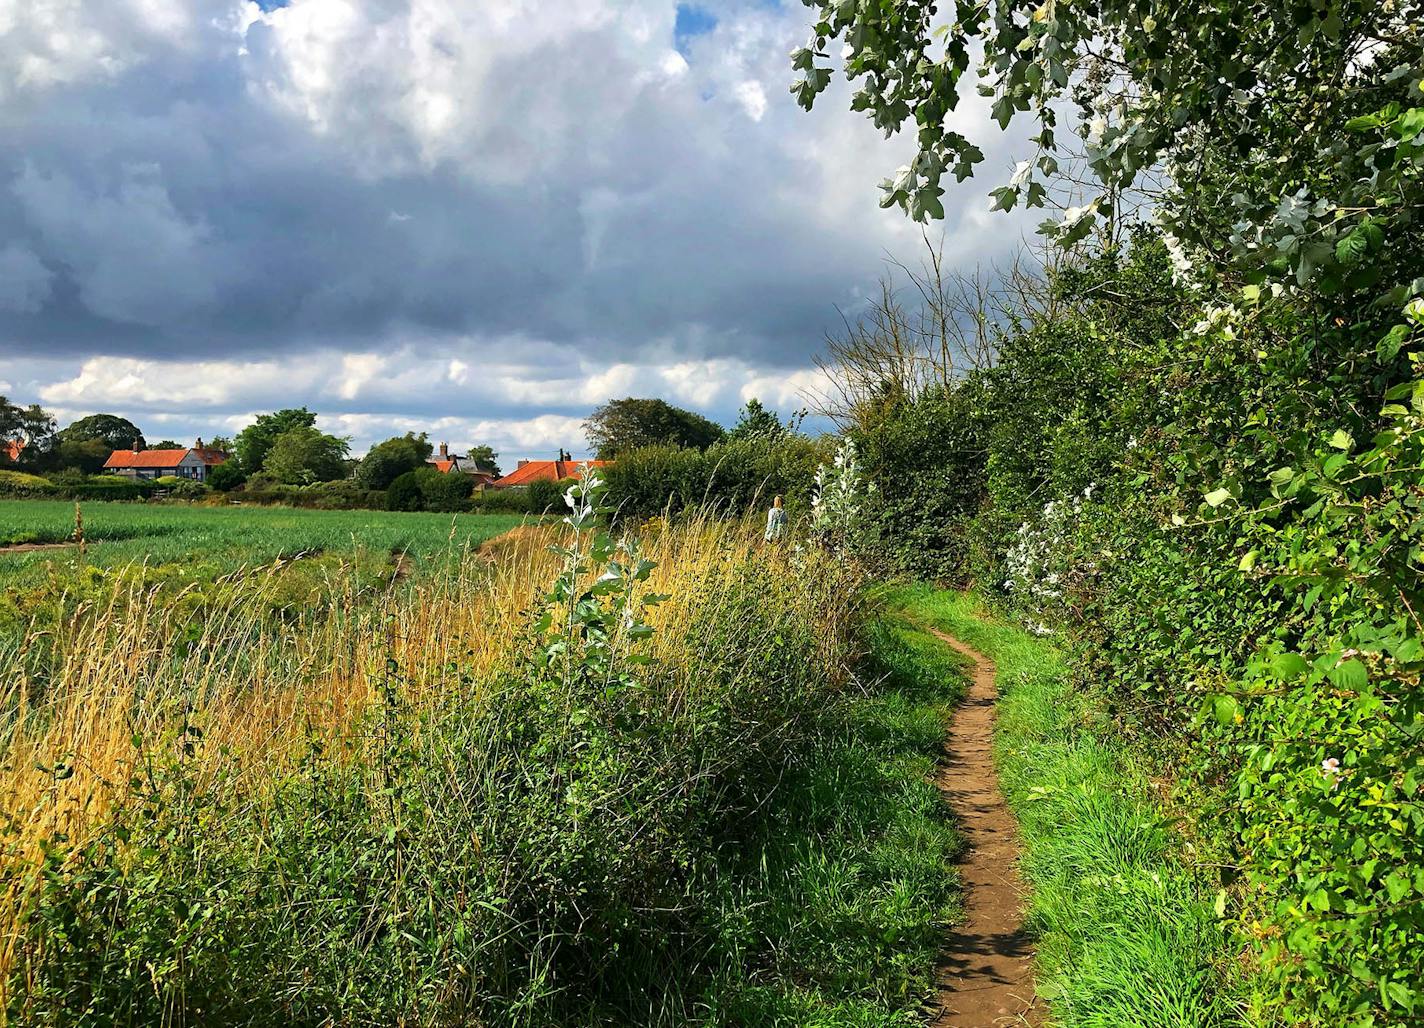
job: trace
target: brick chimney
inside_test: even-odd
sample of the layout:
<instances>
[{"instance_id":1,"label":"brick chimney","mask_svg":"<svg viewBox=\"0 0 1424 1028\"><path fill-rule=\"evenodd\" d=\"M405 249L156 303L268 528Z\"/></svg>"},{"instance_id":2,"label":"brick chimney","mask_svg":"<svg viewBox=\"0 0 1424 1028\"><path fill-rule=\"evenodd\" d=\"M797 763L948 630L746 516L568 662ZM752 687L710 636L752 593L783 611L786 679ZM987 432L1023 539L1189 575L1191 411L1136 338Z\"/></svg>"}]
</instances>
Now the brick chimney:
<instances>
[{"instance_id":1,"label":"brick chimney","mask_svg":"<svg viewBox=\"0 0 1424 1028\"><path fill-rule=\"evenodd\" d=\"M133 442L133 450L135 453L142 452L144 445L142 437L138 435Z\"/></svg>"},{"instance_id":2,"label":"brick chimney","mask_svg":"<svg viewBox=\"0 0 1424 1028\"><path fill-rule=\"evenodd\" d=\"M441 442L439 448L439 455L442 460L448 459L448 442Z\"/></svg>"},{"instance_id":3,"label":"brick chimney","mask_svg":"<svg viewBox=\"0 0 1424 1028\"><path fill-rule=\"evenodd\" d=\"M529 460L525 459L520 459L517 464L516 470L521 469L529 464Z\"/></svg>"},{"instance_id":4,"label":"brick chimney","mask_svg":"<svg viewBox=\"0 0 1424 1028\"><path fill-rule=\"evenodd\" d=\"M195 449L202 450L204 447L201 437L197 437L195 444Z\"/></svg>"}]
</instances>

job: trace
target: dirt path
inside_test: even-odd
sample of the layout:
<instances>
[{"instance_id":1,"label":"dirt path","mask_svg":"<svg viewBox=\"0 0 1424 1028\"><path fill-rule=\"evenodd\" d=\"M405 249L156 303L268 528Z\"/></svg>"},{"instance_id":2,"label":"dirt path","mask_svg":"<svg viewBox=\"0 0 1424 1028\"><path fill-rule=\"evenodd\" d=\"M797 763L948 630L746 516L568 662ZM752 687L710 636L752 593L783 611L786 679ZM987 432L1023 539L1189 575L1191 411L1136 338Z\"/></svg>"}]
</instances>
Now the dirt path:
<instances>
[{"instance_id":1,"label":"dirt path","mask_svg":"<svg viewBox=\"0 0 1424 1028\"><path fill-rule=\"evenodd\" d=\"M30 552L44 550L69 548L78 544L69 540L69 542L35 543L10 544L0 547L0 554Z\"/></svg>"},{"instance_id":2,"label":"dirt path","mask_svg":"<svg viewBox=\"0 0 1424 1028\"><path fill-rule=\"evenodd\" d=\"M965 911L964 922L948 932L937 971L938 992L928 1018L932 1028L989 1028L1039 1024L1042 1012L1035 1008L1031 943L1023 933L1022 898L1024 889L1017 872L1019 849L1016 823L1001 794L991 748L997 694L994 665L987 658L944 633L931 629L933 634L973 661L972 683L950 726L937 784L956 816L968 843L961 865Z\"/></svg>"}]
</instances>

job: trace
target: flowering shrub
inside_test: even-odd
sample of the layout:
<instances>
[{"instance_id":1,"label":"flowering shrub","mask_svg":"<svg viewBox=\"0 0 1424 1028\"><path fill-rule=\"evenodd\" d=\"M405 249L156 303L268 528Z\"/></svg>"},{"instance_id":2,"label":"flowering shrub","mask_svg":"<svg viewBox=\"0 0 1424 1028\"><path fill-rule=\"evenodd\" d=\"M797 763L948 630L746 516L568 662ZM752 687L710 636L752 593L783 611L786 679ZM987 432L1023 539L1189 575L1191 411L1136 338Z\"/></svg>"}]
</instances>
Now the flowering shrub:
<instances>
[{"instance_id":1,"label":"flowering shrub","mask_svg":"<svg viewBox=\"0 0 1424 1028\"><path fill-rule=\"evenodd\" d=\"M1234 917L1244 936L1262 938L1261 967L1282 989L1295 1017L1316 1013L1348 1023L1406 1023L1424 1015L1424 697L1419 687L1424 665L1424 588L1424 382L1423 378L1391 390L1381 429L1362 447L1345 428L1321 437L1312 452L1267 474L1270 495L1241 509L1238 571L1244 588L1259 590L1264 601L1277 603L1293 629L1289 637L1264 648L1229 687L1206 698L1210 731L1239 760L1236 826L1247 862L1247 884ZM1211 496L1206 511L1237 505ZM1300 513L1283 521L1286 508Z\"/></svg>"},{"instance_id":2,"label":"flowering shrub","mask_svg":"<svg viewBox=\"0 0 1424 1028\"><path fill-rule=\"evenodd\" d=\"M1087 563L1078 537L1084 530L1084 501L1090 501L1096 486L1089 484L1081 494L1070 499L1048 501L1036 523L1024 522L1005 554L1003 564L1005 575L1001 585L1009 600L1025 617L1027 627L1037 635L1053 634L1052 625L1062 623L1067 616L1070 583L1092 567Z\"/></svg>"}]
</instances>

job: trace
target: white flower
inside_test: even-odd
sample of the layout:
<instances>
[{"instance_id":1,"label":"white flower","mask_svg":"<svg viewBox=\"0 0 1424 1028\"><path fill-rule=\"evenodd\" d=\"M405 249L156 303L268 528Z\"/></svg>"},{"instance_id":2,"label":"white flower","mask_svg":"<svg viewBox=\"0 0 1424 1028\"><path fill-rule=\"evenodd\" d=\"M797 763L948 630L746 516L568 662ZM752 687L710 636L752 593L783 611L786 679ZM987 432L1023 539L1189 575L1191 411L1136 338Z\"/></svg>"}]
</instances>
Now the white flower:
<instances>
[{"instance_id":1,"label":"white flower","mask_svg":"<svg viewBox=\"0 0 1424 1028\"><path fill-rule=\"evenodd\" d=\"M1100 114L1093 117L1089 123L1086 142L1090 145L1096 147L1100 145L1107 128L1107 123L1105 118Z\"/></svg>"}]
</instances>

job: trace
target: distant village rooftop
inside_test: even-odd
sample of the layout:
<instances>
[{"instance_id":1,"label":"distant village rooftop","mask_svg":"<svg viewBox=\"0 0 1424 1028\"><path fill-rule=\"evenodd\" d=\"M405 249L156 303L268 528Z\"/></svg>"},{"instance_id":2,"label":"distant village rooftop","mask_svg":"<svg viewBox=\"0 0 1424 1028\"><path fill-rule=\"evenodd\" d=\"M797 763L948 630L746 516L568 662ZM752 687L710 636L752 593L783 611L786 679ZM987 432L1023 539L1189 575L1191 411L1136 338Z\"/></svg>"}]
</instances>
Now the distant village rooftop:
<instances>
[{"instance_id":1,"label":"distant village rooftop","mask_svg":"<svg viewBox=\"0 0 1424 1028\"><path fill-rule=\"evenodd\" d=\"M515 488L527 486L536 481L558 482L567 479L581 479L580 467L585 465L591 468L596 468L611 465L612 461L596 460L574 461L569 454L561 450L559 459L553 460L519 460L516 470L492 483L497 488Z\"/></svg>"},{"instance_id":2,"label":"distant village rooftop","mask_svg":"<svg viewBox=\"0 0 1424 1028\"><path fill-rule=\"evenodd\" d=\"M192 448L164 449L145 449L138 443L136 449L114 450L105 463L104 470L110 473L135 478L151 479L170 476L205 481L211 468L226 463L227 453L204 445L200 436Z\"/></svg>"}]
</instances>

